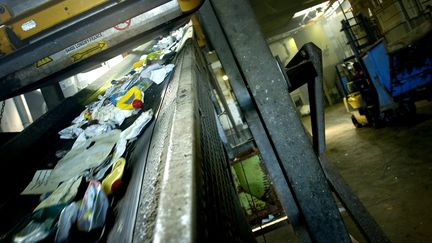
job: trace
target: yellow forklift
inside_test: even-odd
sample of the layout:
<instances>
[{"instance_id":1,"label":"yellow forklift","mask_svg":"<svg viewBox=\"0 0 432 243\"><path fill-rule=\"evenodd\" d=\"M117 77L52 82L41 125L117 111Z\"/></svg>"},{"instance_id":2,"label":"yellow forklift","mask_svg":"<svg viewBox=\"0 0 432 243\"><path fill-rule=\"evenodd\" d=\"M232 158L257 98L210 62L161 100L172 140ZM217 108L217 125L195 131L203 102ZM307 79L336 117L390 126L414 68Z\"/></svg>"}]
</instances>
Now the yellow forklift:
<instances>
[{"instance_id":1,"label":"yellow forklift","mask_svg":"<svg viewBox=\"0 0 432 243\"><path fill-rule=\"evenodd\" d=\"M347 62L336 66L345 94L346 94L343 100L346 110L351 113L351 118L353 125L357 128L369 125L376 127L378 126L377 115L377 109L376 102L377 100L375 88L371 84L362 71L361 65L357 62Z\"/></svg>"}]
</instances>

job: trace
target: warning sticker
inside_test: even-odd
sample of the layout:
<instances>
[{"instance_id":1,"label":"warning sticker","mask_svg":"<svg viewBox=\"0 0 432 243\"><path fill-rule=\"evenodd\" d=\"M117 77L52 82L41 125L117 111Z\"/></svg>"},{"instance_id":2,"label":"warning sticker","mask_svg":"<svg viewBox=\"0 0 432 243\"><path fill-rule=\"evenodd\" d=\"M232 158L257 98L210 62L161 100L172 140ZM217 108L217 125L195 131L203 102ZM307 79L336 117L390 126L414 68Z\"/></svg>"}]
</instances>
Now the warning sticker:
<instances>
[{"instance_id":1,"label":"warning sticker","mask_svg":"<svg viewBox=\"0 0 432 243\"><path fill-rule=\"evenodd\" d=\"M54 60L50 57L47 57L43 58L39 60L35 63L36 68L39 68L47 64L52 62Z\"/></svg>"},{"instance_id":2,"label":"warning sticker","mask_svg":"<svg viewBox=\"0 0 432 243\"><path fill-rule=\"evenodd\" d=\"M99 41L91 44L82 49L77 52L74 53L70 56L72 60L72 62L77 62L87 58L108 48L108 47L107 43L103 40L101 40Z\"/></svg>"}]
</instances>

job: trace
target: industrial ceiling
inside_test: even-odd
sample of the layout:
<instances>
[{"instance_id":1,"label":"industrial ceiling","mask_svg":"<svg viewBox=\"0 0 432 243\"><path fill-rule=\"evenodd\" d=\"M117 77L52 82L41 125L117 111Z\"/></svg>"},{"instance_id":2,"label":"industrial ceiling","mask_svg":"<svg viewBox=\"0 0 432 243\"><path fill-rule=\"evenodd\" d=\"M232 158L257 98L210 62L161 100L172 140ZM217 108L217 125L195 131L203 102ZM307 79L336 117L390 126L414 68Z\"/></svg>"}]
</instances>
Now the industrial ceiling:
<instances>
[{"instance_id":1,"label":"industrial ceiling","mask_svg":"<svg viewBox=\"0 0 432 243\"><path fill-rule=\"evenodd\" d=\"M327 1L319 0L250 0L250 2L255 11L256 16L259 23L263 32L266 37L271 37L275 35L280 34L291 29L288 25L294 14L297 12L316 5Z\"/></svg>"}]
</instances>

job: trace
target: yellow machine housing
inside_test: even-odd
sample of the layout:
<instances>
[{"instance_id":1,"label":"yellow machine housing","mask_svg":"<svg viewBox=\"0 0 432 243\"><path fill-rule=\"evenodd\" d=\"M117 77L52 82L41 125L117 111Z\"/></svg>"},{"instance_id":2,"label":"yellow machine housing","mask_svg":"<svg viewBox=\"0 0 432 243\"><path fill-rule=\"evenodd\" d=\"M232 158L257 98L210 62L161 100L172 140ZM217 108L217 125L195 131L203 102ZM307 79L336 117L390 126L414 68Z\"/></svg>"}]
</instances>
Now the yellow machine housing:
<instances>
[{"instance_id":1,"label":"yellow machine housing","mask_svg":"<svg viewBox=\"0 0 432 243\"><path fill-rule=\"evenodd\" d=\"M60 1L51 1L25 13L19 16L12 16L7 7L8 6L2 6L5 11L4 13L0 14L0 21L5 24L0 27L0 50L3 55L13 52L17 46L12 41L6 30L7 27L14 36L19 40L23 41L39 33L79 15L104 3L106 3L110 0L62 0Z\"/></svg>"},{"instance_id":2,"label":"yellow machine housing","mask_svg":"<svg viewBox=\"0 0 432 243\"><path fill-rule=\"evenodd\" d=\"M14 51L15 49L15 47L13 46L9 40L6 30L6 27L4 26L0 26L0 56L8 54Z\"/></svg>"}]
</instances>

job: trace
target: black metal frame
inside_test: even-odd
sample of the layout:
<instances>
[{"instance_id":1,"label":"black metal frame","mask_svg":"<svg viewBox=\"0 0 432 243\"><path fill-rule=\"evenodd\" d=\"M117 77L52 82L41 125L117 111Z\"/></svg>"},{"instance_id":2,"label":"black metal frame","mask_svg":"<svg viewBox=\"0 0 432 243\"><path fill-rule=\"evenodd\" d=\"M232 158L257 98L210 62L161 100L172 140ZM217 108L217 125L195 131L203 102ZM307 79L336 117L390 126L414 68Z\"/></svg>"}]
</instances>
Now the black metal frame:
<instances>
[{"instance_id":1,"label":"black metal frame","mask_svg":"<svg viewBox=\"0 0 432 243\"><path fill-rule=\"evenodd\" d=\"M252 132L259 147L276 190L279 197L291 198L296 204L288 203L292 200L281 200L291 222L297 218L299 223L303 220L311 241L350 242L349 238L319 162L297 115L295 106L289 97L287 83L283 74L276 64L261 33L252 10L248 2L244 0L235 1L221 0L212 0L207 5L208 11L213 11L222 31L212 37L214 33L218 23L212 23L214 28L205 27L207 33L218 54L225 52L233 52L220 57L223 66L227 73L236 84L231 84L235 93L242 92L237 98L243 110L256 112L253 118L258 126L262 124L260 137L256 137L252 128ZM225 47L216 48L216 43L225 37L226 41ZM205 26L210 21L207 15L202 17ZM243 79L249 85L249 91L246 87ZM292 190L292 195L288 194L290 186ZM230 60L226 60L226 55L231 56ZM269 143L262 145L262 140ZM302 224L293 224L295 227ZM271 161L265 160L272 157Z\"/></svg>"},{"instance_id":2,"label":"black metal frame","mask_svg":"<svg viewBox=\"0 0 432 243\"><path fill-rule=\"evenodd\" d=\"M265 165L283 207L301 242L347 242L351 241L331 193L332 188L369 242L387 242L388 240L380 228L323 154L325 149L322 54L320 49L312 43L305 44L288 65L286 75L283 67L272 56L256 22L251 7L246 0L231 1L227 0L212 0L204 4L199 13L200 19L209 43L216 51L227 74L230 78L232 87L247 122L261 153ZM311 144L288 93L307 83L310 99L313 136Z\"/></svg>"},{"instance_id":3,"label":"black metal frame","mask_svg":"<svg viewBox=\"0 0 432 243\"><path fill-rule=\"evenodd\" d=\"M286 67L287 69L289 91L291 92L304 84L308 85L310 107L311 113L312 134L313 144L316 153L320 155L324 153L326 144L325 141L325 125L324 112L323 89L323 79L322 56L321 50L313 43L306 43L293 58Z\"/></svg>"}]
</instances>

